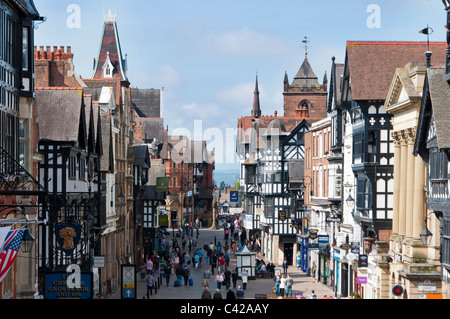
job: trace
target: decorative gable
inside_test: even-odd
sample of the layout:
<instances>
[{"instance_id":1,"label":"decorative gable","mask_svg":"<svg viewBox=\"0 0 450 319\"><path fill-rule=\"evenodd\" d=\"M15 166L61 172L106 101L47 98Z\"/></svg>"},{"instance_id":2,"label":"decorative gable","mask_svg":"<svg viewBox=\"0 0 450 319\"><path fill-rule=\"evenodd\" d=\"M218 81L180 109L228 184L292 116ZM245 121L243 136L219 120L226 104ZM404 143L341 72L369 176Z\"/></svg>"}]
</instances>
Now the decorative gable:
<instances>
[{"instance_id":1,"label":"decorative gable","mask_svg":"<svg viewBox=\"0 0 450 319\"><path fill-rule=\"evenodd\" d=\"M113 77L114 67L110 59L110 55L108 51L107 53L107 57L105 62L102 68L103 72L103 77L106 78L111 78Z\"/></svg>"}]
</instances>

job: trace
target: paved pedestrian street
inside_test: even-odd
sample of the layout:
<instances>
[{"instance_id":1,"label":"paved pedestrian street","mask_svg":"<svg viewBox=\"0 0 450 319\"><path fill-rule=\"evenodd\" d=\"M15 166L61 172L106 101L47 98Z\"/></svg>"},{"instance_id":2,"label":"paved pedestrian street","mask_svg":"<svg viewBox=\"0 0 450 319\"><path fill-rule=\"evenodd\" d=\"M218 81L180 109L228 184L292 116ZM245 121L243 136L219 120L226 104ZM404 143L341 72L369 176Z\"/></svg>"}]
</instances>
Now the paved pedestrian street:
<instances>
[{"instance_id":1,"label":"paved pedestrian street","mask_svg":"<svg viewBox=\"0 0 450 319\"><path fill-rule=\"evenodd\" d=\"M158 290L154 290L149 299L201 299L204 289L201 285L202 273L206 266L204 258L202 264L197 270L192 267L192 262L189 266L190 273L193 280L193 285L184 285L184 281L181 287L174 287L175 275L171 275L169 286L166 286L166 281L161 274L157 274L158 280L160 284ZM313 278L307 276L301 270L297 270L295 266L289 266L288 273L294 279L293 290L293 297L297 294L302 294L306 299L310 299L313 289L319 300L325 296L330 297L335 297L331 287L322 283L313 282ZM279 298L272 290L274 286L274 282L273 278L256 278L258 279L249 280L245 292L245 299L254 299L260 295L267 295L267 298ZM223 234L223 230L216 230L204 229L200 231L197 247L203 247L204 243L209 243L217 241L223 243L224 238ZM136 293L136 299L147 299L147 290L145 280L141 280L138 275ZM217 267L211 276L209 289L212 296L216 291L216 286L214 279L217 272ZM106 299L121 299L121 291L119 290L111 295L106 297ZM232 252L230 262L230 269L236 268L236 256ZM220 291L223 299L226 299L226 288L223 286ZM166 239L173 240L171 231L170 236L166 236ZM242 280L238 278L237 285L242 285ZM276 269L281 269L281 265L276 265Z\"/></svg>"}]
</instances>

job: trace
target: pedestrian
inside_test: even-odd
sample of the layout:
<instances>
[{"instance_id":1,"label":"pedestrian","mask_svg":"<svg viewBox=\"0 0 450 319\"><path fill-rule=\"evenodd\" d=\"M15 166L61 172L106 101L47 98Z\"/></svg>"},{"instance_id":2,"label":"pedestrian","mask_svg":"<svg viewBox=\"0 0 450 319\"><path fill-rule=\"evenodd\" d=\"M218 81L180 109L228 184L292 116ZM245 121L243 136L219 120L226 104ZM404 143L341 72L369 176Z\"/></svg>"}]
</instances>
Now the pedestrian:
<instances>
[{"instance_id":1,"label":"pedestrian","mask_svg":"<svg viewBox=\"0 0 450 319\"><path fill-rule=\"evenodd\" d=\"M248 274L246 270L244 268L241 274L241 275L243 290L247 290L246 289L248 278Z\"/></svg>"},{"instance_id":2,"label":"pedestrian","mask_svg":"<svg viewBox=\"0 0 450 319\"><path fill-rule=\"evenodd\" d=\"M212 299L211 294L209 291L209 288L206 286L202 294L201 299Z\"/></svg>"},{"instance_id":3,"label":"pedestrian","mask_svg":"<svg viewBox=\"0 0 450 319\"><path fill-rule=\"evenodd\" d=\"M238 276L237 268L236 270L235 268L232 272L231 276L233 285L233 289L236 289L237 282Z\"/></svg>"},{"instance_id":4,"label":"pedestrian","mask_svg":"<svg viewBox=\"0 0 450 319\"><path fill-rule=\"evenodd\" d=\"M285 276L287 274L288 266L288 264L286 258L284 258L282 265L283 271Z\"/></svg>"},{"instance_id":5,"label":"pedestrian","mask_svg":"<svg viewBox=\"0 0 450 319\"><path fill-rule=\"evenodd\" d=\"M226 299L236 299L236 296L234 292L231 288L229 288L227 293L226 295Z\"/></svg>"},{"instance_id":6,"label":"pedestrian","mask_svg":"<svg viewBox=\"0 0 450 319\"><path fill-rule=\"evenodd\" d=\"M177 280L179 284L178 286L181 287L181 286L183 279L183 274L184 272L182 268L180 267L178 267L175 272L175 273L177 277L176 281Z\"/></svg>"},{"instance_id":7,"label":"pedestrian","mask_svg":"<svg viewBox=\"0 0 450 319\"><path fill-rule=\"evenodd\" d=\"M311 299L317 299L317 297L314 290L312 290Z\"/></svg>"},{"instance_id":8,"label":"pedestrian","mask_svg":"<svg viewBox=\"0 0 450 319\"><path fill-rule=\"evenodd\" d=\"M194 261L194 265L195 269L198 269L199 263L199 256L197 252L194 252L194 256L193 257Z\"/></svg>"},{"instance_id":9,"label":"pedestrian","mask_svg":"<svg viewBox=\"0 0 450 319\"><path fill-rule=\"evenodd\" d=\"M282 275L280 281L280 287L279 285L280 291L280 296L284 297L285 290L286 286L286 279L284 275Z\"/></svg>"},{"instance_id":10,"label":"pedestrian","mask_svg":"<svg viewBox=\"0 0 450 319\"><path fill-rule=\"evenodd\" d=\"M169 285L170 277L171 276L172 268L169 262L167 260L166 265L164 269L164 276L166 280L166 284L168 288Z\"/></svg>"},{"instance_id":11,"label":"pedestrian","mask_svg":"<svg viewBox=\"0 0 450 319\"><path fill-rule=\"evenodd\" d=\"M238 289L236 291L236 299L245 299L245 294L244 290L240 287L242 286L238 286Z\"/></svg>"},{"instance_id":12,"label":"pedestrian","mask_svg":"<svg viewBox=\"0 0 450 319\"><path fill-rule=\"evenodd\" d=\"M288 273L286 280L286 297L292 297L292 289L293 283L293 279Z\"/></svg>"},{"instance_id":13,"label":"pedestrian","mask_svg":"<svg viewBox=\"0 0 450 319\"><path fill-rule=\"evenodd\" d=\"M201 267L203 257L204 253L203 255L203 251L202 249L198 249L197 252L197 254L199 258L199 267Z\"/></svg>"},{"instance_id":14,"label":"pedestrian","mask_svg":"<svg viewBox=\"0 0 450 319\"><path fill-rule=\"evenodd\" d=\"M280 274L278 271L275 276L275 286L276 290L275 291L276 295L279 295L280 293L280 281L281 279Z\"/></svg>"},{"instance_id":15,"label":"pedestrian","mask_svg":"<svg viewBox=\"0 0 450 319\"><path fill-rule=\"evenodd\" d=\"M224 275L224 283L226 287L227 291L230 288L231 284L231 272L228 267L227 269L226 267L226 269L223 275Z\"/></svg>"},{"instance_id":16,"label":"pedestrian","mask_svg":"<svg viewBox=\"0 0 450 319\"><path fill-rule=\"evenodd\" d=\"M313 278L314 282L315 282L316 267L314 260L312 266L312 270L311 274Z\"/></svg>"},{"instance_id":17,"label":"pedestrian","mask_svg":"<svg viewBox=\"0 0 450 319\"><path fill-rule=\"evenodd\" d=\"M211 271L213 275L214 273L214 269L217 265L217 252L213 251L211 258Z\"/></svg>"},{"instance_id":18,"label":"pedestrian","mask_svg":"<svg viewBox=\"0 0 450 319\"><path fill-rule=\"evenodd\" d=\"M207 268L203 271L202 277L202 281L201 285L205 287L209 287L211 275L211 273L209 269L209 267L205 267Z\"/></svg>"},{"instance_id":19,"label":"pedestrian","mask_svg":"<svg viewBox=\"0 0 450 319\"><path fill-rule=\"evenodd\" d=\"M147 274L153 273L153 263L151 259L149 258L147 258L146 263L146 268Z\"/></svg>"},{"instance_id":20,"label":"pedestrian","mask_svg":"<svg viewBox=\"0 0 450 319\"><path fill-rule=\"evenodd\" d=\"M216 291L213 296L213 299L223 299L221 293L220 294L220 289L216 289Z\"/></svg>"},{"instance_id":21,"label":"pedestrian","mask_svg":"<svg viewBox=\"0 0 450 319\"><path fill-rule=\"evenodd\" d=\"M217 284L217 289L220 290L222 285L222 283L224 279L220 271L219 271L215 278L216 286Z\"/></svg>"},{"instance_id":22,"label":"pedestrian","mask_svg":"<svg viewBox=\"0 0 450 319\"><path fill-rule=\"evenodd\" d=\"M186 265L183 270L183 274L185 286L189 283L188 282L190 276L190 272L188 268L187 267Z\"/></svg>"},{"instance_id":23,"label":"pedestrian","mask_svg":"<svg viewBox=\"0 0 450 319\"><path fill-rule=\"evenodd\" d=\"M218 258L219 266L218 270L221 272L225 271L224 270L225 265L226 261L225 263L225 259L221 254Z\"/></svg>"},{"instance_id":24,"label":"pedestrian","mask_svg":"<svg viewBox=\"0 0 450 319\"><path fill-rule=\"evenodd\" d=\"M154 282L154 278L152 274L153 273L149 273L146 279L147 289L147 299L149 299L149 296L153 294L152 293L155 281Z\"/></svg>"}]
</instances>

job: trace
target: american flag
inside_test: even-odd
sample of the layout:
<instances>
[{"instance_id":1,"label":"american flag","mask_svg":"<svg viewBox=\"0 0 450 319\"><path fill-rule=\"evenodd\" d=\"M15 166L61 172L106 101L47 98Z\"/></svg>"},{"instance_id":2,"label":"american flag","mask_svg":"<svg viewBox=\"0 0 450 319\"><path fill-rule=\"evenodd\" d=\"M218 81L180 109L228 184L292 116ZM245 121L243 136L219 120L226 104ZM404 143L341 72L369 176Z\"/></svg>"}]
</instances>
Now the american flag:
<instances>
[{"instance_id":1,"label":"american flag","mask_svg":"<svg viewBox=\"0 0 450 319\"><path fill-rule=\"evenodd\" d=\"M25 231L26 230L11 230L6 237L3 247L0 250L0 285L8 273L10 268L14 262L21 244Z\"/></svg>"}]
</instances>

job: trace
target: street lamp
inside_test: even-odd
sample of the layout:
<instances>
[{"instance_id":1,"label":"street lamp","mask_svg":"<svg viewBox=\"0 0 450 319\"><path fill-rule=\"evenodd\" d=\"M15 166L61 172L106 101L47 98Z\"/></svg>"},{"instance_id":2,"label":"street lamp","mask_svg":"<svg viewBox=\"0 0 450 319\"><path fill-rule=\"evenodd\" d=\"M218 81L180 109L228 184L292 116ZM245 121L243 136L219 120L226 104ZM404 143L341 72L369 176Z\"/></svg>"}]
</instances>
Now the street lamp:
<instances>
[{"instance_id":1,"label":"street lamp","mask_svg":"<svg viewBox=\"0 0 450 319\"><path fill-rule=\"evenodd\" d=\"M349 190L349 194L346 200L346 202L349 208L350 206L350 208L353 207L354 202L354 198L351 195L351 190Z\"/></svg>"},{"instance_id":2,"label":"street lamp","mask_svg":"<svg viewBox=\"0 0 450 319\"><path fill-rule=\"evenodd\" d=\"M427 221L429 214L426 214L425 219L425 225L423 230L419 235L423 244L424 245L428 246L431 242L432 237L433 235L427 227Z\"/></svg>"},{"instance_id":3,"label":"street lamp","mask_svg":"<svg viewBox=\"0 0 450 319\"><path fill-rule=\"evenodd\" d=\"M120 188L120 194L118 196L120 204L121 203L123 203L125 196L123 193L122 189L122 185L120 184L119 184ZM119 183L114 183L111 187L111 195L113 192L113 187L117 184ZM111 198L110 205L112 208L113 206L113 198Z\"/></svg>"}]
</instances>

